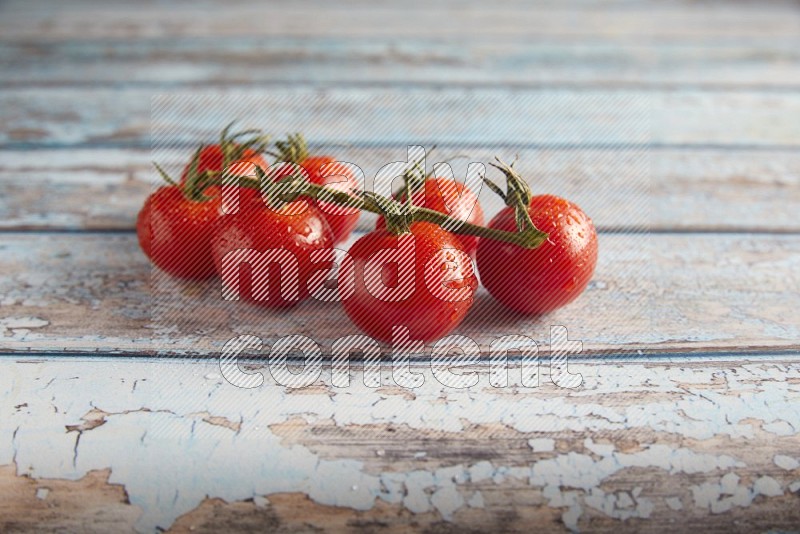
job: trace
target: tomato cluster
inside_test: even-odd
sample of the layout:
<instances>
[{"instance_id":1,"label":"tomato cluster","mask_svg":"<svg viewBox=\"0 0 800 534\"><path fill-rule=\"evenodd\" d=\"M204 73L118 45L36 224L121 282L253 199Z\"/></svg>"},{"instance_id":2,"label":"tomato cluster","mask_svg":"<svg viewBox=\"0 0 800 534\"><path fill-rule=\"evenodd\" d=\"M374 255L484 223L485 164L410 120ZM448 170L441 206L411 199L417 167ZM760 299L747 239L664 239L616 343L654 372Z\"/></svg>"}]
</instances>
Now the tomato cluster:
<instances>
[{"instance_id":1,"label":"tomato cluster","mask_svg":"<svg viewBox=\"0 0 800 534\"><path fill-rule=\"evenodd\" d=\"M339 293L346 315L365 333L381 341L391 341L394 326L406 326L412 338L431 343L454 329L467 315L479 285L473 261L488 292L505 306L522 314L543 314L573 301L589 284L597 259L597 236L592 221L573 203L551 195L533 196L510 167L501 169L509 177L506 207L483 227L483 213L476 195L462 184L436 176L421 177L415 187L393 201L360 193L357 177L349 166L328 155L310 155L300 135L275 144L276 163L268 164L263 154L268 149L261 136L243 141L241 134L229 136L226 129L219 143L201 146L187 164L179 181L171 181L148 197L137 219L137 234L143 251L157 267L176 277L199 280L221 275L226 298L246 300L257 305L280 308L296 305L320 290L334 265L334 246L345 241L356 226L361 208L378 206L383 214L375 230L358 238L339 263ZM303 183L344 194L323 197L302 191L287 199L278 186L299 179ZM238 205L234 210L223 209L223 184L226 176L235 176ZM524 231L547 237L532 248L501 237ZM429 215L416 220L415 213L423 211ZM347 290L342 289L343 279L350 280ZM444 226L430 221L446 219Z\"/></svg>"}]
</instances>

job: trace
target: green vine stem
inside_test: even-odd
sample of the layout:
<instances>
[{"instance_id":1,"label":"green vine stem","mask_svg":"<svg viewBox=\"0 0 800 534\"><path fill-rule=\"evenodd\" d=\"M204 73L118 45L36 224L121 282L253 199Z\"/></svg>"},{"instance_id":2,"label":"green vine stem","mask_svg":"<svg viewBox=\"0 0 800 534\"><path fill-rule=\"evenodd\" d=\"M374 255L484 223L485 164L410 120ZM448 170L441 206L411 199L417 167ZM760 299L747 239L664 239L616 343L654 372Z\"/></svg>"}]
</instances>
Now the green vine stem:
<instances>
[{"instance_id":1,"label":"green vine stem","mask_svg":"<svg viewBox=\"0 0 800 534\"><path fill-rule=\"evenodd\" d=\"M218 145L223 154L222 169L226 169L229 165L242 158L249 152L261 155L266 152L270 142L270 136L265 134L259 129L249 129L230 134L236 121L232 121L221 132ZM191 159L182 184L173 179L164 169L155 162L153 163L157 171L165 182L172 186L180 188L187 199L197 202L206 201L210 199L204 192L206 188L218 182L218 178L223 171L206 170L199 172L201 154L208 145L199 145L195 151Z\"/></svg>"},{"instance_id":2,"label":"green vine stem","mask_svg":"<svg viewBox=\"0 0 800 534\"><path fill-rule=\"evenodd\" d=\"M351 207L382 215L388 212L401 214L409 208L392 199L381 197L370 192L356 195L309 182L302 177L288 176L274 183L280 188L282 201L290 202L302 196L307 196L316 199L322 197L324 201L347 207ZM411 213L414 221L423 221L454 229L449 231L459 234L475 236L509 243L528 249L538 248L547 238L548 234L537 229L533 225L517 232L509 232L476 225L463 221L457 221L443 213L422 207L412 206ZM271 182L266 172L256 166L257 178L239 176L239 186L261 190L261 184Z\"/></svg>"}]
</instances>

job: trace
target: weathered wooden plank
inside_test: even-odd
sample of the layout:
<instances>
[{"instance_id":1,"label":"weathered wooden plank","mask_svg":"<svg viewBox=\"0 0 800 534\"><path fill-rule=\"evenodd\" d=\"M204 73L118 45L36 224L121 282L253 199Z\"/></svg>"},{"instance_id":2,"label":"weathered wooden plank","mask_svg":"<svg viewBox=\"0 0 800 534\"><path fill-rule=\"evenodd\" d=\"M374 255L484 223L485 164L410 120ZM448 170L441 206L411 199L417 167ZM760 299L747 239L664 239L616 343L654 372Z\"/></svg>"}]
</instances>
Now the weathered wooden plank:
<instances>
[{"instance_id":1,"label":"weathered wooden plank","mask_svg":"<svg viewBox=\"0 0 800 534\"><path fill-rule=\"evenodd\" d=\"M471 313L456 332L472 337L484 350L501 335L525 333L547 349L552 325L567 326L571 339L582 340L585 354L629 353L753 351L759 349L779 351L798 348L798 277L800 273L800 238L794 235L701 234L601 234L599 263L593 282L577 302L552 314L532 320L510 315L481 289ZM229 339L241 334L254 334L269 343L282 335L307 334L328 352L334 339L359 332L340 311L337 303L307 302L290 311L269 311L245 303L223 301L219 282L183 283L151 269L131 234L85 235L3 234L0 288L5 335L0 340L0 352L80 352L197 355L215 355Z\"/></svg>"},{"instance_id":2,"label":"weathered wooden plank","mask_svg":"<svg viewBox=\"0 0 800 534\"><path fill-rule=\"evenodd\" d=\"M191 90L160 94L147 89L13 89L0 92L0 146L60 146L108 144L145 147L190 144L216 135L221 127L237 117L246 125L257 125L276 134L301 130L317 142L372 146L429 143L467 148L472 145L562 146L622 146L672 145L797 146L800 141L800 94L784 93L675 91L665 92L582 90L473 89L371 88L316 89L296 86L292 88Z\"/></svg>"},{"instance_id":3,"label":"weathered wooden plank","mask_svg":"<svg viewBox=\"0 0 800 534\"><path fill-rule=\"evenodd\" d=\"M144 199L152 190L151 155L149 150L115 150L81 149L68 150L3 151L0 157L0 225L3 229L119 230L133 229L138 211Z\"/></svg>"},{"instance_id":4,"label":"weathered wooden plank","mask_svg":"<svg viewBox=\"0 0 800 534\"><path fill-rule=\"evenodd\" d=\"M157 3L107 5L94 2L71 2L68 6L18 0L4 3L0 31L5 39L131 38L206 36L210 37L247 35L266 36L337 36L345 33L352 36L406 38L437 36L467 40L472 37L497 36L599 37L634 40L686 39L712 41L729 38L796 38L800 23L800 15L792 2L776 2L753 4L663 2L600 2L566 6L555 2L531 5L518 2L468 3L419 3L393 6L362 2L355 5L335 5L325 2L284 3L269 6L240 2L184 2L167 6Z\"/></svg>"},{"instance_id":5,"label":"weathered wooden plank","mask_svg":"<svg viewBox=\"0 0 800 534\"><path fill-rule=\"evenodd\" d=\"M495 154L508 159L519 156L518 167L536 191L558 194L574 200L586 210L600 229L627 229L784 232L800 231L800 221L790 209L776 210L775 205L800 205L800 151L755 150L661 149L651 151L528 149L474 147L460 152L470 157L451 162L458 180L464 180L467 161L490 162ZM131 230L143 199L151 190L153 154L149 150L76 149L54 150L4 151L0 160L0 229ZM407 157L405 148L375 148L335 147L330 150L343 160L358 164L365 173L368 188L381 165ZM479 197L488 216L500 208L499 199L486 188ZM160 162L177 175L182 158L189 159L189 151L179 151ZM449 149L436 149L429 154L427 167L455 153ZM371 227L374 218L364 213L361 228ZM490 168L489 177L500 178Z\"/></svg>"},{"instance_id":6,"label":"weathered wooden plank","mask_svg":"<svg viewBox=\"0 0 800 534\"><path fill-rule=\"evenodd\" d=\"M214 362L134 361L127 359L0 359L0 514L2 531L68 528L84 531L152 532L158 527L178 532L343 531L437 532L476 531L529 532L532 523L548 531L657 532L702 528L706 532L792 531L800 520L798 498L800 487L800 396L800 363L795 359L756 358L752 361L582 362L573 366L585 379L580 389L556 388L544 378L539 388L489 388L486 370L477 369L482 385L466 390L446 389L426 371L424 385L413 390L387 385L378 389L366 388L355 368L349 388L332 387L324 376L316 386L291 390L268 380L262 388L243 390L224 382Z\"/></svg>"},{"instance_id":7,"label":"weathered wooden plank","mask_svg":"<svg viewBox=\"0 0 800 534\"><path fill-rule=\"evenodd\" d=\"M131 234L5 234L0 239L0 386L0 530L186 531L490 531L529 532L531 523L552 531L651 532L697 528L710 532L796 530L800 487L800 368L797 357L800 254L798 235L602 235L597 279L579 302L538 322L504 318L483 293L462 331L485 343L500 333L529 333L545 347L549 324L565 324L590 354L640 353L652 358L572 360L572 371L583 374L584 387L568 391L543 382L539 389L445 389L427 372L423 388L365 388L357 371L348 390L323 384L292 391L272 383L246 392L222 381L216 361L151 360L143 354L214 354L225 340L240 333L256 333L269 342L282 333L307 333L323 342L349 331L335 306L307 305L284 316L224 305L214 284L180 284L150 272ZM6 2L0 7L0 38L29 44L7 44L0 83L20 88L0 94L0 144L67 146L68 150L0 151L0 216L7 228L130 229L134 211L149 188L150 97L156 84L116 91L35 91L26 84L80 83L65 58L77 56L86 83L163 80L173 85L260 83L276 72L269 56L252 72L245 68L250 55L294 43L311 34L310 57L282 66L277 83L419 80L470 83L494 71L475 68L476 58L491 64L506 56L514 63L499 66L514 83L581 85L614 76L614 84L797 87L796 46L800 17L795 4L724 5L611 1L566 8L552 1L525 11L517 1L468 6L438 4L424 17L405 8L370 8L359 0L354 11L309 1L262 7L148 3L103 7L86 1L59 5ZM498 99L456 91L454 100L415 91L399 91L400 104L374 90L318 104L313 99L245 114L278 134L322 119L308 134L372 165L394 160L394 149L429 138L479 155L520 153L542 187L580 201L603 228L640 228L645 220L660 229L798 231L790 213L776 208L798 201L798 101L793 94L665 92L628 110L597 97L598 110L547 100L562 115L545 113L529 92L506 91L503 98L527 101L497 107ZM233 52L199 62L181 45L160 59L147 38L228 36ZM188 144L219 126L195 108L156 128L177 127L168 140ZM17 51L38 39L67 45L63 52L42 43L40 62L16 69ZM341 33L395 39L398 55L341 38ZM120 59L89 68L91 38ZM722 352L723 362L706 354L659 362L659 352ZM432 44L429 58L403 40L422 36ZM575 35L587 42L573 49L581 60L561 67ZM81 358L87 352L132 354L132 359ZM444 41L478 36L476 44L435 45L436 34ZM104 144L141 147L130 151L72 148ZM539 33L532 53L514 55L532 40L527 32ZM235 47L264 38L253 53ZM645 152L650 139L660 146L654 155ZM570 145L562 149L537 150L536 145ZM365 142L377 148L340 148Z\"/></svg>"},{"instance_id":8,"label":"weathered wooden plank","mask_svg":"<svg viewBox=\"0 0 800 534\"><path fill-rule=\"evenodd\" d=\"M605 40L571 40L567 42L531 36L524 39L503 37L481 38L472 36L465 42L433 36L410 40L386 41L339 36L324 38L250 38L246 37L136 40L92 40L0 42L0 87L132 85L163 87L270 85L292 83L336 84L340 85L377 84L504 85L622 87L792 88L800 86L800 39L728 44L618 43Z\"/></svg>"}]
</instances>

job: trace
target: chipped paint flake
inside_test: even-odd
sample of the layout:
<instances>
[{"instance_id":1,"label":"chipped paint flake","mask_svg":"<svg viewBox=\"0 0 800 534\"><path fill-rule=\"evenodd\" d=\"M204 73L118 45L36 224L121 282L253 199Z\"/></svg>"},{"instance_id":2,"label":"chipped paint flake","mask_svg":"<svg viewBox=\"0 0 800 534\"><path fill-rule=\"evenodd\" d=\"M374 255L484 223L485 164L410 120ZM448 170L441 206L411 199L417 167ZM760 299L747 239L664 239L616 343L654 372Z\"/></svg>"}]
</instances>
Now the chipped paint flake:
<instances>
[{"instance_id":1,"label":"chipped paint flake","mask_svg":"<svg viewBox=\"0 0 800 534\"><path fill-rule=\"evenodd\" d=\"M590 451L600 456L610 456L614 451L616 447L612 444L600 444L596 443L588 436L584 441L584 447Z\"/></svg>"},{"instance_id":2,"label":"chipped paint flake","mask_svg":"<svg viewBox=\"0 0 800 534\"><path fill-rule=\"evenodd\" d=\"M578 531L578 522L583 512L582 508L579 504L575 504L562 514L562 521L567 528L574 532Z\"/></svg>"},{"instance_id":3,"label":"chipped paint flake","mask_svg":"<svg viewBox=\"0 0 800 534\"><path fill-rule=\"evenodd\" d=\"M779 436L788 436L793 435L797 432L794 426L788 422L784 420L779 420L764 425L763 428L768 432L774 433Z\"/></svg>"},{"instance_id":4,"label":"chipped paint flake","mask_svg":"<svg viewBox=\"0 0 800 534\"><path fill-rule=\"evenodd\" d=\"M533 438L528 440L528 444L531 449L535 452L551 452L554 450L555 442L553 439L547 438Z\"/></svg>"},{"instance_id":5,"label":"chipped paint flake","mask_svg":"<svg viewBox=\"0 0 800 534\"><path fill-rule=\"evenodd\" d=\"M489 479L493 476L495 469L490 461L480 461L469 468L469 476L471 481L477 483Z\"/></svg>"},{"instance_id":6,"label":"chipped paint flake","mask_svg":"<svg viewBox=\"0 0 800 534\"><path fill-rule=\"evenodd\" d=\"M428 494L426 490L433 487L435 483L433 476L429 471L415 471L408 474L405 480L406 495L402 502L406 508L415 513L422 513L430 511L432 507Z\"/></svg>"},{"instance_id":7,"label":"chipped paint flake","mask_svg":"<svg viewBox=\"0 0 800 534\"><path fill-rule=\"evenodd\" d=\"M484 498L482 492L476 491L470 498L467 502L467 505L471 508L485 508L485 503Z\"/></svg>"},{"instance_id":8,"label":"chipped paint flake","mask_svg":"<svg viewBox=\"0 0 800 534\"><path fill-rule=\"evenodd\" d=\"M7 329L17 329L21 328L26 329L31 329L40 328L50 325L49 321L36 317L8 317L0 320L0 326Z\"/></svg>"},{"instance_id":9,"label":"chipped paint flake","mask_svg":"<svg viewBox=\"0 0 800 534\"><path fill-rule=\"evenodd\" d=\"M677 511L683 509L683 505L679 497L668 497L664 499L666 504L671 510Z\"/></svg>"},{"instance_id":10,"label":"chipped paint flake","mask_svg":"<svg viewBox=\"0 0 800 534\"><path fill-rule=\"evenodd\" d=\"M765 495L763 496L771 497L783 495L783 490L780 484L773 478L769 476L762 476L755 481L753 488L753 492L757 495Z\"/></svg>"},{"instance_id":11,"label":"chipped paint flake","mask_svg":"<svg viewBox=\"0 0 800 534\"><path fill-rule=\"evenodd\" d=\"M800 461L792 457L784 455L776 455L773 460L775 465L785 470L790 471L797 469L800 465Z\"/></svg>"},{"instance_id":12,"label":"chipped paint flake","mask_svg":"<svg viewBox=\"0 0 800 534\"><path fill-rule=\"evenodd\" d=\"M455 486L449 485L437 489L432 495L430 500L433 505L445 520L452 520L453 513L462 507L465 503L463 497L456 488Z\"/></svg>"},{"instance_id":13,"label":"chipped paint flake","mask_svg":"<svg viewBox=\"0 0 800 534\"><path fill-rule=\"evenodd\" d=\"M625 491L607 493L595 486L584 499L585 503L596 510L603 512L607 516L617 519L625 520L636 517L641 518L646 518L650 516L655 507L651 500L643 497L635 499L629 493Z\"/></svg>"},{"instance_id":14,"label":"chipped paint flake","mask_svg":"<svg viewBox=\"0 0 800 534\"><path fill-rule=\"evenodd\" d=\"M719 514L727 512L734 507L746 507L750 505L755 495L748 487L739 484L740 479L735 473L729 472L721 478L719 483L707 482L690 488L694 499L695 505L708 510L714 514Z\"/></svg>"},{"instance_id":15,"label":"chipped paint flake","mask_svg":"<svg viewBox=\"0 0 800 534\"><path fill-rule=\"evenodd\" d=\"M736 493L739 483L740 477L733 472L729 472L724 475L721 479L720 484L720 493L726 495L733 495Z\"/></svg>"},{"instance_id":16,"label":"chipped paint flake","mask_svg":"<svg viewBox=\"0 0 800 534\"><path fill-rule=\"evenodd\" d=\"M797 386L786 377L800 378L800 366L741 365L718 390L706 387L719 379L719 370L625 364L625 369L602 365L594 376L585 365L581 368L586 384L583 390L549 392L545 403L540 395L510 395L497 391L447 391L429 381L412 395L377 393L353 380L353 388L332 395L325 387L298 396L272 384L257 391L242 391L206 377L215 372L215 365L138 364L128 368L116 361L109 366L94 361L89 375L69 366L46 363L15 368L13 373L0 373L0 392L5 392L5 405L24 407L4 413L0 425L0 463L16 462L18 473L38 478L79 479L93 469L111 469L110 483L123 484L132 504L144 510L136 529L143 531L169 527L178 516L191 510L208 497L233 501L250 499L263 505L272 493L301 492L317 503L360 510L373 508L376 500L402 505L414 514L434 511L449 520L463 507L484 507L483 494L466 484L492 485L515 479L541 489L548 506L561 509L564 525L574 529L587 508L617 519L651 516L654 501L640 489L604 491L600 487L628 468L660 469L664 476L706 474L705 482L690 488L694 504L716 513L750 504L757 493L766 497L783 495L780 481L763 476L747 487L732 470L748 467L735 457L705 453L667 443L640 443L632 450L584 437L612 432L663 433L699 440L720 436L744 440L757 428L779 435L795 435L800 425L796 404ZM527 444L536 455L514 466L485 460L469 465L441 466L423 450L414 455L417 465L433 464L436 471L376 472L355 459L327 459L300 445L287 445L271 429L293 418L311 422L328 421L334 425L403 425L412 429L459 432L467 425L502 424L517 432L538 432ZM640 402L603 404L603 396L622 391L657 393ZM557 452L555 438L541 435L582 434L576 451ZM794 465L792 457L779 454L770 460L785 470ZM678 496L664 499L671 509L683 504ZM774 375L768 389L751 386ZM202 474L192 467L199 461L204 467ZM729 394L733 387L741 387L744 392ZM800 490L798 480L788 489ZM75 382L75 375L90 377Z\"/></svg>"}]
</instances>

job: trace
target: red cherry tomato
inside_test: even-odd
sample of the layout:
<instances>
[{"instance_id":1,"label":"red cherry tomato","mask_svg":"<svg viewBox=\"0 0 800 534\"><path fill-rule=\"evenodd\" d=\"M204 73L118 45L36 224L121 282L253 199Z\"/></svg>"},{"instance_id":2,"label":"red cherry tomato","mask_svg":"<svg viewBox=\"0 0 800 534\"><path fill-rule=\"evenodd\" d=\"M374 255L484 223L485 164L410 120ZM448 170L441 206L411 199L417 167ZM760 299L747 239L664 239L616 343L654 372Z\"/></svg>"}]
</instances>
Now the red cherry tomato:
<instances>
[{"instance_id":1,"label":"red cherry tomato","mask_svg":"<svg viewBox=\"0 0 800 534\"><path fill-rule=\"evenodd\" d=\"M223 148L218 144L211 145L205 145L201 150L198 159L197 173L201 174L207 171L218 172L223 172L224 156ZM243 163L248 162L259 166L266 172L269 166L265 159L258 153L249 148L244 150L237 163ZM181 176L180 185L184 185L192 166L192 160L185 167Z\"/></svg>"},{"instance_id":2,"label":"red cherry tomato","mask_svg":"<svg viewBox=\"0 0 800 534\"><path fill-rule=\"evenodd\" d=\"M549 234L548 239L536 249L525 249L516 245L488 239L480 240L477 251L477 265L482 282L492 296L513 310L527 314L542 314L563 306L575 299L585 289L592 277L597 262L597 234L591 219L576 205L564 199L549 194L532 197L528 210L534 225L539 229ZM490 221L488 227L508 231L517 231L513 208L506 207Z\"/></svg>"},{"instance_id":3,"label":"red cherry tomato","mask_svg":"<svg viewBox=\"0 0 800 534\"><path fill-rule=\"evenodd\" d=\"M238 213L221 216L215 227L211 246L214 265L230 295L268 307L278 308L296 305L305 299L325 282L325 276L313 276L320 270L329 271L332 266L330 258L320 259L313 256L316 251L332 249L333 235L325 219L304 201L293 202L278 209L270 209L258 198L240 207Z\"/></svg>"},{"instance_id":4,"label":"red cherry tomato","mask_svg":"<svg viewBox=\"0 0 800 534\"><path fill-rule=\"evenodd\" d=\"M338 162L333 156L312 156L303 160L300 165L306 172L310 183L329 187L335 190L346 192L358 191L360 186L354 171L348 165ZM347 239L357 224L360 214L359 210L351 207L347 207L323 201L312 200L312 205L319 211L329 224L334 235L334 243L339 243ZM295 166L284 162L273 169L271 175L276 181L288 175L297 170Z\"/></svg>"},{"instance_id":5,"label":"red cherry tomato","mask_svg":"<svg viewBox=\"0 0 800 534\"><path fill-rule=\"evenodd\" d=\"M305 159L301 164L309 174L309 182L316 184L323 185L339 191L348 192L358 191L360 187L358 179L351 167L338 161L332 156L312 156ZM357 224L360 214L360 210L320 201L314 203L331 226L336 244L346 240Z\"/></svg>"},{"instance_id":6,"label":"red cherry tomato","mask_svg":"<svg viewBox=\"0 0 800 534\"><path fill-rule=\"evenodd\" d=\"M215 271L210 252L210 248L213 226L219 215L220 200L217 195L206 201L193 201L186 198L180 188L172 186L160 188L148 197L137 218L137 234L141 248L154 264L169 274L182 278L201 279L213 276Z\"/></svg>"},{"instance_id":7,"label":"red cherry tomato","mask_svg":"<svg viewBox=\"0 0 800 534\"><path fill-rule=\"evenodd\" d=\"M345 312L358 327L371 337L384 342L391 342L393 326L408 327L411 339L429 342L444 336L459 324L466 315L473 302L478 283L469 256L458 239L434 224L418 222L411 225L410 232L396 236L386 230L376 230L358 239L349 250L353 263L355 285L353 294L343 301Z\"/></svg>"},{"instance_id":8,"label":"red cherry tomato","mask_svg":"<svg viewBox=\"0 0 800 534\"><path fill-rule=\"evenodd\" d=\"M223 214L229 214L237 212L241 207L250 206L254 201L262 199L261 192L255 188L234 186L231 196L231 190L225 189L231 186L219 186L213 185L204 190L204 194L208 196L214 196L218 195L222 197L222 204ZM227 172L233 176L241 176L253 178L258 178L255 167L259 164L250 160L238 160L228 166Z\"/></svg>"},{"instance_id":9,"label":"red cherry tomato","mask_svg":"<svg viewBox=\"0 0 800 534\"><path fill-rule=\"evenodd\" d=\"M425 180L424 187L416 192L412 197L412 201L416 206L425 207L448 215L452 218L480 226L484 224L484 214L477 197L471 190L455 180L444 178L430 178ZM457 235L467 252L474 258L478 243L478 237L467 235ZM385 221L381 216L376 223L376 229L385 228ZM405 195L401 200L405 201Z\"/></svg>"}]
</instances>

